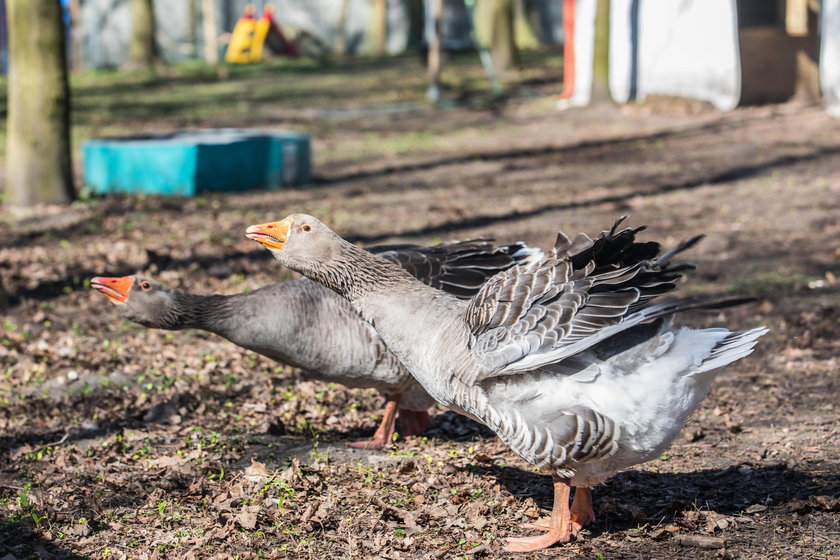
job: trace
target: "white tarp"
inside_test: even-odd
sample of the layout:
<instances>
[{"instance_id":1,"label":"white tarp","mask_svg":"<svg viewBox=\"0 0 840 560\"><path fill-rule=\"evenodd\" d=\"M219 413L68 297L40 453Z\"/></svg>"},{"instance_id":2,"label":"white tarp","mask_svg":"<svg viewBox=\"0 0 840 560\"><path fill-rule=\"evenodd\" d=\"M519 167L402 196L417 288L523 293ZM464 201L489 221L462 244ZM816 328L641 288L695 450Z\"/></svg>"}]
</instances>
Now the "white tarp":
<instances>
[{"instance_id":1,"label":"white tarp","mask_svg":"<svg viewBox=\"0 0 840 560\"><path fill-rule=\"evenodd\" d=\"M626 102L632 98L641 99L650 94L672 95L707 100L723 111L736 107L740 97L740 65L737 18L735 0L611 0L610 45L610 88L613 98L619 102Z\"/></svg>"},{"instance_id":2,"label":"white tarp","mask_svg":"<svg viewBox=\"0 0 840 560\"><path fill-rule=\"evenodd\" d=\"M820 67L820 82L827 110L830 115L840 117L840 0L823 0L822 7Z\"/></svg>"}]
</instances>

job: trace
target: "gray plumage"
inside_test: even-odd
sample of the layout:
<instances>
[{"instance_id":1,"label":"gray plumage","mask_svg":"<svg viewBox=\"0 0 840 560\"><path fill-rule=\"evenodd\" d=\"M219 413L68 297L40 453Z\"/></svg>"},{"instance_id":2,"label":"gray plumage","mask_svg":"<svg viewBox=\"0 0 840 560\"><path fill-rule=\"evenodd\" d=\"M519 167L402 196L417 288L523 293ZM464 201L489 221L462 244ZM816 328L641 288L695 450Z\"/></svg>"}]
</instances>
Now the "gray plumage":
<instances>
[{"instance_id":1,"label":"gray plumage","mask_svg":"<svg viewBox=\"0 0 840 560\"><path fill-rule=\"evenodd\" d=\"M486 425L526 461L549 469L575 485L587 487L599 483L618 470L655 458L671 441L708 390L717 369L748 354L766 328L732 334L724 329L673 329L669 321L656 321L687 308L704 306L693 298L655 305L652 299L673 289L681 271L693 268L689 263L670 264L670 258L694 244L698 237L661 256L659 244L635 242L636 229L618 230L619 223L593 240L581 234L573 242L561 234L554 249L539 261L515 267L492 277L470 302L465 303L414 280L405 271L346 242L310 215L296 214L269 225L285 231L278 238L262 225L249 228L248 235L266 245L280 262L328 286L350 301L435 400Z\"/></svg>"},{"instance_id":2,"label":"gray plumage","mask_svg":"<svg viewBox=\"0 0 840 560\"><path fill-rule=\"evenodd\" d=\"M387 348L371 326L360 318L347 301L321 285L308 279L275 284L254 291L233 295L197 295L169 288L151 279L134 277L127 299L123 302L115 302L118 312L124 317L147 327L174 330L190 328L205 330L223 337L237 345L283 363L300 368L308 378L338 383L355 388L374 388L386 394L401 394L399 408L424 412L435 402L410 375L401 363ZM475 293L487 278L520 262L540 257L542 251L531 249L520 242L498 247L489 240L470 240L442 244L431 247L406 244L375 247L370 250L385 260L401 267L426 284L461 297L467 297Z\"/></svg>"}]
</instances>

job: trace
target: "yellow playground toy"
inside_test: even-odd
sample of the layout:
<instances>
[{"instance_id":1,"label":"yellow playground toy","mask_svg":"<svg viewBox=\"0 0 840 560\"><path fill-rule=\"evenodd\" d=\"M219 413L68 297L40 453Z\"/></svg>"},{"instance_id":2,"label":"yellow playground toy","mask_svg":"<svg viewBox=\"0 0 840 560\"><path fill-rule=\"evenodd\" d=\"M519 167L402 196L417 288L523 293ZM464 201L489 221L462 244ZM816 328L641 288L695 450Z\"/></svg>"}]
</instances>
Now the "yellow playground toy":
<instances>
[{"instance_id":1,"label":"yellow playground toy","mask_svg":"<svg viewBox=\"0 0 840 560\"><path fill-rule=\"evenodd\" d=\"M296 57L300 56L299 50L293 42L285 37L280 27L274 19L274 7L270 4L266 4L259 20L255 20L256 8L251 4L247 4L244 9L243 14L236 23L225 56L226 62L239 64L258 61L262 59L264 47L268 48L274 54Z\"/></svg>"}]
</instances>

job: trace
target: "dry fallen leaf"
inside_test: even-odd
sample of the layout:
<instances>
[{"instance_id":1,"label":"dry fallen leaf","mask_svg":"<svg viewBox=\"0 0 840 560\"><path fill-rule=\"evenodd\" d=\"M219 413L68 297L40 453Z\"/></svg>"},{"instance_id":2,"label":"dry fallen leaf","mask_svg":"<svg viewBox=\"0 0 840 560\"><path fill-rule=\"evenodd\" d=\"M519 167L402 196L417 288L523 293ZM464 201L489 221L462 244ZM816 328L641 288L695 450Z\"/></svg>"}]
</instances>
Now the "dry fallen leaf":
<instances>
[{"instance_id":1,"label":"dry fallen leaf","mask_svg":"<svg viewBox=\"0 0 840 560\"><path fill-rule=\"evenodd\" d=\"M260 462L253 458L251 458L251 464L245 468L243 474L246 479L255 482L260 481L271 476L271 473L266 469L265 464Z\"/></svg>"}]
</instances>

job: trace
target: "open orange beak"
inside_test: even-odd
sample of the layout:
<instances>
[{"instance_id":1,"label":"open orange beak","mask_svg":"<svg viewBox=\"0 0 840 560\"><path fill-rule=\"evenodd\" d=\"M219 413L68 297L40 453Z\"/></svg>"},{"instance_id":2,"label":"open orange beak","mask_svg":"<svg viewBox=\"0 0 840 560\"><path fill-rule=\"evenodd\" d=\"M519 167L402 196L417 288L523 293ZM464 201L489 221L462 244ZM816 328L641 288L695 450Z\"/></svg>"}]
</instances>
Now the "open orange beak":
<instances>
[{"instance_id":1,"label":"open orange beak","mask_svg":"<svg viewBox=\"0 0 840 560\"><path fill-rule=\"evenodd\" d=\"M114 303L125 303L128 298L130 290L134 282L134 276L127 276L123 277L95 277L91 279L91 287L104 294L108 299Z\"/></svg>"},{"instance_id":2,"label":"open orange beak","mask_svg":"<svg viewBox=\"0 0 840 560\"><path fill-rule=\"evenodd\" d=\"M248 226L245 236L259 243L271 250L282 250L291 226L291 221L287 218L280 221Z\"/></svg>"}]
</instances>

